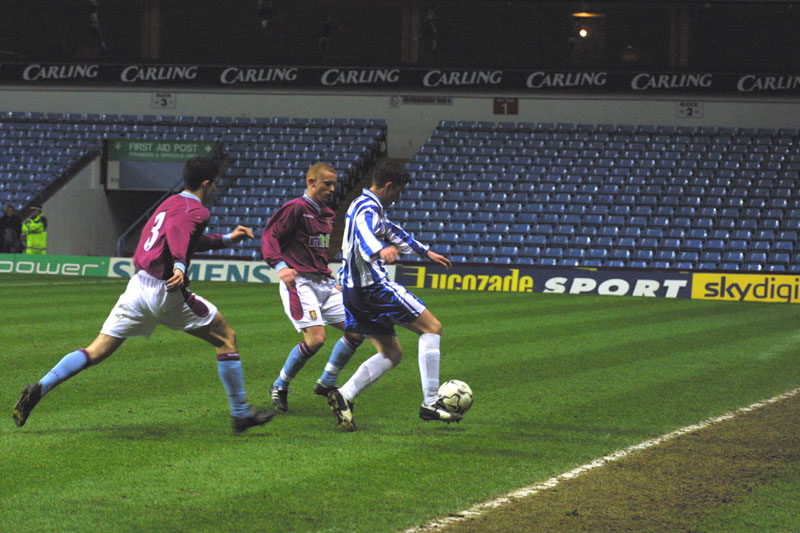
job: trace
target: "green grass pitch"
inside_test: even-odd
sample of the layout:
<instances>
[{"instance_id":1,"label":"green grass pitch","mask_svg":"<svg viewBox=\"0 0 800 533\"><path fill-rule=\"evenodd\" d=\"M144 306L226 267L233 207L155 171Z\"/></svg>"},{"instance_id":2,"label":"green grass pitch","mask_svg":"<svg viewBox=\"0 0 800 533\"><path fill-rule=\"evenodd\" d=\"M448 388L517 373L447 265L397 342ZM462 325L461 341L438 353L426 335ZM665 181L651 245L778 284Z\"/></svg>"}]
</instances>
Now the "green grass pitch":
<instances>
[{"instance_id":1,"label":"green grass pitch","mask_svg":"<svg viewBox=\"0 0 800 533\"><path fill-rule=\"evenodd\" d=\"M463 422L449 426L418 420L421 397L415 334L399 331L405 361L355 400L356 433L341 433L324 400L310 392L339 333L329 329L329 341L293 382L289 411L264 427L233 437L212 348L191 336L159 327L151 339L130 338L114 356L61 385L42 400L23 429L15 427L9 413L24 385L39 378L66 353L90 343L125 285L125 280L4 275L0 279L0 390L8 418L0 427L0 531L396 531L467 508L473 504L543 480L615 450L800 386L800 367L797 360L799 306L637 298L415 290L444 325L441 378L465 380L475 392L475 403ZM198 282L192 288L218 305L236 331L251 403L269 404L268 390L290 348L300 339L285 317L275 285ZM374 349L365 342L339 379L342 383Z\"/></svg>"}]
</instances>

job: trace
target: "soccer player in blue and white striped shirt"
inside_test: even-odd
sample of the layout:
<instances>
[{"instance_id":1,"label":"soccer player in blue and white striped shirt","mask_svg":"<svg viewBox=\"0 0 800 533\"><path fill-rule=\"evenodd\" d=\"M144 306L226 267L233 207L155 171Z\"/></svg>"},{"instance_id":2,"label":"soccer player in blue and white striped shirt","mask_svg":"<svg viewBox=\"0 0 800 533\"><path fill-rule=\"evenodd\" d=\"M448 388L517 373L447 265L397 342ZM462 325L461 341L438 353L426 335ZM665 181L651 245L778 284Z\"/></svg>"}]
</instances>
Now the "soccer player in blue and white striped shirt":
<instances>
[{"instance_id":1,"label":"soccer player in blue and white striped shirt","mask_svg":"<svg viewBox=\"0 0 800 533\"><path fill-rule=\"evenodd\" d=\"M345 330L366 335L379 351L364 362L344 385L328 393L328 399L339 424L347 431L355 431L352 408L354 398L400 362L403 353L393 326L398 324L420 335L418 356L424 400L418 415L424 420L459 421L461 416L446 410L438 399L440 351L442 325L421 300L400 285L390 280L385 265L393 262L403 253L415 253L447 268L452 266L449 259L430 250L428 246L419 242L386 217L385 208L395 202L411 178L401 164L382 160L376 167L370 189L364 189L361 195L352 202L347 211L343 244L343 262L338 276L343 290L345 313Z\"/></svg>"}]
</instances>

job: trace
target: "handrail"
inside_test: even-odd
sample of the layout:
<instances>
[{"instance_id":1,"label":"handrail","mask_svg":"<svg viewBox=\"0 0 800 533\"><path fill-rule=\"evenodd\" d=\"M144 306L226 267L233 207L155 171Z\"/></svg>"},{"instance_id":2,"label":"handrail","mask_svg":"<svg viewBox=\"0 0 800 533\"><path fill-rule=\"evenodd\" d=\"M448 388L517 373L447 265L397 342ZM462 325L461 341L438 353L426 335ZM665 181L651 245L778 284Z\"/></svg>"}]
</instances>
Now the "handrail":
<instances>
[{"instance_id":1,"label":"handrail","mask_svg":"<svg viewBox=\"0 0 800 533\"><path fill-rule=\"evenodd\" d=\"M165 199L176 192L179 187L183 184L183 178L181 178L163 195L155 202L126 230L122 234L117 241L116 257L122 257L122 249L125 239L145 220L149 217L152 213L161 203Z\"/></svg>"}]
</instances>

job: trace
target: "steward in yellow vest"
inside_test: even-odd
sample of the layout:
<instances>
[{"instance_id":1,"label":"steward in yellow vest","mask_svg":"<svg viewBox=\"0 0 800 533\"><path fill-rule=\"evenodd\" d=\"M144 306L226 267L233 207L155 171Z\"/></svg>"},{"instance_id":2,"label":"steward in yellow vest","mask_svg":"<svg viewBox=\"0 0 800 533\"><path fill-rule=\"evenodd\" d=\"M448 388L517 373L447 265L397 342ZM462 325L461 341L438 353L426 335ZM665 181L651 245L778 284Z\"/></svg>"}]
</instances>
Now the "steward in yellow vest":
<instances>
[{"instance_id":1,"label":"steward in yellow vest","mask_svg":"<svg viewBox=\"0 0 800 533\"><path fill-rule=\"evenodd\" d=\"M46 217L42 215L42 207L39 205L31 205L29 217L22 223L22 234L26 241L26 245L25 254L46 254L47 250L47 221Z\"/></svg>"}]
</instances>

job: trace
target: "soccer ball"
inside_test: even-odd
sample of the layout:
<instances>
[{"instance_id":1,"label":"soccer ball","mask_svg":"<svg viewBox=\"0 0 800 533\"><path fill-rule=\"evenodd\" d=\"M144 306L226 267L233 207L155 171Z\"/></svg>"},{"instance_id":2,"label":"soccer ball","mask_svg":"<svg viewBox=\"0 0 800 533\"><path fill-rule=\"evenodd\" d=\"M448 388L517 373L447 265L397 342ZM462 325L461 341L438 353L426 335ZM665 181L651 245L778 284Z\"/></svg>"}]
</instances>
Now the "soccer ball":
<instances>
[{"instance_id":1,"label":"soccer ball","mask_svg":"<svg viewBox=\"0 0 800 533\"><path fill-rule=\"evenodd\" d=\"M442 384L438 391L438 395L447 410L450 412L463 415L469 410L473 402L473 393L471 389L465 382L457 380L451 380Z\"/></svg>"}]
</instances>

